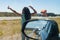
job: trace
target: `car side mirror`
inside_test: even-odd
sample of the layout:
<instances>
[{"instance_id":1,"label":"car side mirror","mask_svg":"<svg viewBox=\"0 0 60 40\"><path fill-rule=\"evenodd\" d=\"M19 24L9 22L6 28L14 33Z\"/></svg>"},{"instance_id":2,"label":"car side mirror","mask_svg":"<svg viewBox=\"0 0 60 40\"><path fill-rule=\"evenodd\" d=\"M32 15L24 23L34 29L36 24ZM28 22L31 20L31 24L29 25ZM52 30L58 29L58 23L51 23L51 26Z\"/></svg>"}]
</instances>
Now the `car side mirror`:
<instances>
[{"instance_id":1,"label":"car side mirror","mask_svg":"<svg viewBox=\"0 0 60 40\"><path fill-rule=\"evenodd\" d=\"M54 20L43 20L43 19L38 20L40 19L28 20L28 21L24 22L24 24L22 25L23 28L22 28L22 32L27 37L31 39L34 39L35 40L35 39L39 39L40 38L41 40L49 38L51 36L52 37L52 34L58 36L59 31L58 31L58 26L57 23ZM39 38L37 38L36 36L39 36ZM54 32L56 32L54 33ZM57 33L55 34L55 33Z\"/></svg>"}]
</instances>

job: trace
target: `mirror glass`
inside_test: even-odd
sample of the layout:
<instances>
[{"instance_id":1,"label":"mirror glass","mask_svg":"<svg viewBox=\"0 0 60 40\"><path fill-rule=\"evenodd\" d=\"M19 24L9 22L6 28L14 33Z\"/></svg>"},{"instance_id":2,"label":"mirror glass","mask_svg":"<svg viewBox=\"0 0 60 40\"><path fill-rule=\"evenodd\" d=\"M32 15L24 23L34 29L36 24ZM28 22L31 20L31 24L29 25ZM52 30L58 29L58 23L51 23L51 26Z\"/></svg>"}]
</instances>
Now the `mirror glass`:
<instances>
[{"instance_id":1,"label":"mirror glass","mask_svg":"<svg viewBox=\"0 0 60 40\"><path fill-rule=\"evenodd\" d=\"M39 20L35 21L32 21L27 23L26 28L31 29L36 29L37 28L42 29L44 27L46 27L44 26L48 23L47 22L46 20Z\"/></svg>"},{"instance_id":2,"label":"mirror glass","mask_svg":"<svg viewBox=\"0 0 60 40\"><path fill-rule=\"evenodd\" d=\"M25 31L26 35L33 38L38 38L38 36L41 36L37 34L40 33L38 31L42 30L46 25L48 21L46 20L34 20L36 21L31 21L26 24ZM39 37L40 40L42 38L40 37Z\"/></svg>"}]
</instances>

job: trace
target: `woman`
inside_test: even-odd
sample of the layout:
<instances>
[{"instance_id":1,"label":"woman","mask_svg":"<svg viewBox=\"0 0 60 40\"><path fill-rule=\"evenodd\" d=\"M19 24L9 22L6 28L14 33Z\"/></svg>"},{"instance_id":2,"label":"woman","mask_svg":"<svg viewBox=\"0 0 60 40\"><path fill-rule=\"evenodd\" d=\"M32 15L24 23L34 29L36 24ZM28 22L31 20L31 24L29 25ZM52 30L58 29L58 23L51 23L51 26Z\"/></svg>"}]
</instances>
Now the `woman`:
<instances>
[{"instance_id":1,"label":"woman","mask_svg":"<svg viewBox=\"0 0 60 40\"><path fill-rule=\"evenodd\" d=\"M31 14L28 8L26 7L23 8L22 13L22 14L19 13L14 10L8 6L8 10L9 9L15 13L16 14L20 16L21 14L22 20L22 26L23 24L26 20L30 20L31 19L31 15L33 15L37 13L33 7L32 6L28 6L35 12ZM25 40L25 37L22 33L22 40ZM22 28L24 28L23 26ZM28 40L28 38L26 39Z\"/></svg>"},{"instance_id":2,"label":"woman","mask_svg":"<svg viewBox=\"0 0 60 40\"><path fill-rule=\"evenodd\" d=\"M21 15L23 14L19 13L10 7L8 5L8 9L9 9L16 14L20 16ZM33 15L37 13L35 9L31 6L29 6L34 12L30 14ZM27 9L29 8L25 7L22 9L27 8Z\"/></svg>"}]
</instances>

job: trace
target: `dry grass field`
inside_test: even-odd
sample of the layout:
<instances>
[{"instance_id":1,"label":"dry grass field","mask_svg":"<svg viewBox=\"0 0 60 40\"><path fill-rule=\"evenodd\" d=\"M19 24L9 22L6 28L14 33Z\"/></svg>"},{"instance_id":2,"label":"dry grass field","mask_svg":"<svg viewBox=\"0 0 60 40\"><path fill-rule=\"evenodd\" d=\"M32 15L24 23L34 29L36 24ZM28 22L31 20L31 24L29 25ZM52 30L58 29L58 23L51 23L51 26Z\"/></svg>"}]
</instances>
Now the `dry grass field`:
<instances>
[{"instance_id":1,"label":"dry grass field","mask_svg":"<svg viewBox=\"0 0 60 40\"><path fill-rule=\"evenodd\" d=\"M13 20L0 20L0 40L21 40L21 19L15 19ZM59 32L60 30L60 18L54 18L52 19L51 17L51 19L56 21L57 22L59 27Z\"/></svg>"},{"instance_id":2,"label":"dry grass field","mask_svg":"<svg viewBox=\"0 0 60 40\"><path fill-rule=\"evenodd\" d=\"M20 28L21 30L21 23L20 19L15 19L17 20L0 20L0 40L13 40L13 39L16 40L17 40L18 37L16 37L21 35L20 31L21 33ZM14 38L15 38L16 39L14 39ZM20 39L21 39L21 38L20 37Z\"/></svg>"}]
</instances>

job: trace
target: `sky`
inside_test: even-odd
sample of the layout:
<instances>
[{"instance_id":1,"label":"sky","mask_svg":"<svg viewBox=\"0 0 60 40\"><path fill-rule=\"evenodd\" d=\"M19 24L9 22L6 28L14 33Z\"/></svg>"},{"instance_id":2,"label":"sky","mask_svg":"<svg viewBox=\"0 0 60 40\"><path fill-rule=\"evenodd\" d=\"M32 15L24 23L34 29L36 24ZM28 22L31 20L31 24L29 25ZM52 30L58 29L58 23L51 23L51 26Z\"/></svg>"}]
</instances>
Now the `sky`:
<instances>
[{"instance_id":1,"label":"sky","mask_svg":"<svg viewBox=\"0 0 60 40\"><path fill-rule=\"evenodd\" d=\"M56 14L60 14L60 0L0 0L0 12L13 12L10 10L6 8L9 6L13 9L20 13L21 13L23 8L26 7L27 7L31 10L29 11L32 12L34 11L28 7L28 6L32 5L30 6L34 7L35 10L39 13L42 11L40 10L46 9L48 11L46 12L51 12Z\"/></svg>"}]
</instances>

